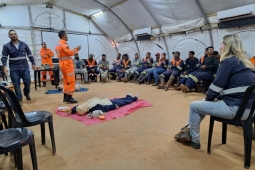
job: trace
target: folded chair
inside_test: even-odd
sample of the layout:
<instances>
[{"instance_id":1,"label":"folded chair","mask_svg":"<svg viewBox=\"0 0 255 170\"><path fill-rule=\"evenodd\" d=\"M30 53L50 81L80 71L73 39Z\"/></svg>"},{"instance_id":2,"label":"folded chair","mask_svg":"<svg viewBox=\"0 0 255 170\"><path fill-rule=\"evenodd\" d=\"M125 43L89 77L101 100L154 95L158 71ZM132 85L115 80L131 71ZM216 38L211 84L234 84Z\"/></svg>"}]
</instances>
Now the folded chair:
<instances>
[{"instance_id":1,"label":"folded chair","mask_svg":"<svg viewBox=\"0 0 255 170\"><path fill-rule=\"evenodd\" d=\"M1 90L5 93L0 93L0 97L2 97L2 99L8 112L10 118L11 116L12 118L9 124L9 127L15 128L20 127L28 127L38 125L40 124L41 128L41 137L42 143L44 146L45 142L45 123L47 123L48 122L51 139L52 145L53 155L57 154L56 153L55 139L54 137L53 120L52 115L50 112L44 111L33 111L25 113L23 111L13 91L2 86L0 86L0 90Z\"/></svg>"},{"instance_id":2,"label":"folded chair","mask_svg":"<svg viewBox=\"0 0 255 170\"><path fill-rule=\"evenodd\" d=\"M247 105L251 96L251 95L255 95L254 93L255 85L248 87L245 93L240 106L235 116L232 120L221 118L213 116L210 117L209 133L208 138L208 144L207 153L210 154L211 152L211 145L212 135L213 131L214 121L222 122L222 144L226 144L227 134L227 124L238 126L240 126L243 128L244 144L244 168L249 169L250 165L251 154L252 144L252 133L253 115L255 107L255 101L253 101L253 103L252 108L248 117L246 120L241 120Z\"/></svg>"},{"instance_id":3,"label":"folded chair","mask_svg":"<svg viewBox=\"0 0 255 170\"><path fill-rule=\"evenodd\" d=\"M9 128L11 129L0 130L0 154L4 154L10 152L14 152L14 156L15 164L16 165L18 166L18 170L23 170L22 150L23 145L24 146L29 145L32 162L33 168L33 170L37 170L38 169L37 165L37 161L36 152L34 141L34 136L32 131L24 128L19 128L13 129L15 128Z\"/></svg>"}]
</instances>

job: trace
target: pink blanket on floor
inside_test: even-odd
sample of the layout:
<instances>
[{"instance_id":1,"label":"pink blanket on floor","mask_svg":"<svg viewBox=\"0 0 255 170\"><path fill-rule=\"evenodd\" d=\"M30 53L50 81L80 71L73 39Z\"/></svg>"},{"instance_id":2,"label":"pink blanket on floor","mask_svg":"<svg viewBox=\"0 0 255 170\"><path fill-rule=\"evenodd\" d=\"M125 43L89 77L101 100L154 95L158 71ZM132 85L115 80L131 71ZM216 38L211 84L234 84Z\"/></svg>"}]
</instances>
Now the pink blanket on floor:
<instances>
[{"instance_id":1,"label":"pink blanket on floor","mask_svg":"<svg viewBox=\"0 0 255 170\"><path fill-rule=\"evenodd\" d=\"M87 120L86 115L80 116L76 114L68 114L61 112L57 111L59 110L57 108L55 112L60 116L69 117L78 121L80 121L86 125L90 125L103 122L106 121L123 117L128 115L138 109L144 107L148 107L152 106L151 104L143 100L138 100L135 102L130 104L119 108L115 110L110 111L105 114L106 118L105 120L101 120L97 118L88 119Z\"/></svg>"}]
</instances>

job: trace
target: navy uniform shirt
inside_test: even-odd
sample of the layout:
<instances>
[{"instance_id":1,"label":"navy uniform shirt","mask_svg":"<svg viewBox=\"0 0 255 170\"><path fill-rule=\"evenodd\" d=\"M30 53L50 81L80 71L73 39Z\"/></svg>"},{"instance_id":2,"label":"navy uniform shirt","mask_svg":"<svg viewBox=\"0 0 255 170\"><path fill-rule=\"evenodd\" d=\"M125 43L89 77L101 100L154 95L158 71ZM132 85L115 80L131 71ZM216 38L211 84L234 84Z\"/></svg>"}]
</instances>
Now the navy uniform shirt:
<instances>
[{"instance_id":1,"label":"navy uniform shirt","mask_svg":"<svg viewBox=\"0 0 255 170\"><path fill-rule=\"evenodd\" d=\"M220 67L219 67L215 78L213 82L210 86L207 93L206 98L207 101L211 101L215 99L216 97L220 96L225 103L229 106L239 106L240 105L245 92L247 88L255 83L255 73L249 68L245 67L245 66L242 61L239 61L238 57L233 56L230 58L228 58L221 62ZM251 109L255 97L254 93L252 94L250 98L247 108Z\"/></svg>"},{"instance_id":2,"label":"navy uniform shirt","mask_svg":"<svg viewBox=\"0 0 255 170\"><path fill-rule=\"evenodd\" d=\"M189 58L186 59L185 64L185 72L186 70L189 74L190 73L194 71L197 70L197 69L199 65L199 61L196 57L192 60Z\"/></svg>"},{"instance_id":3,"label":"navy uniform shirt","mask_svg":"<svg viewBox=\"0 0 255 170\"><path fill-rule=\"evenodd\" d=\"M206 66L205 70L202 70L209 73L212 75L214 75L217 71L219 65L218 58L216 56L212 56L210 57L206 56L201 59L202 60L201 63L201 67L202 65L206 65Z\"/></svg>"},{"instance_id":4,"label":"navy uniform shirt","mask_svg":"<svg viewBox=\"0 0 255 170\"><path fill-rule=\"evenodd\" d=\"M8 58L9 55L9 64L10 70L28 70L29 68L29 66L27 60L27 56L32 64L33 65L35 65L34 59L32 54L27 44L19 40L18 49L17 49L15 45L11 42L8 43L3 46L2 57L1 59L3 66L6 66Z\"/></svg>"}]
</instances>

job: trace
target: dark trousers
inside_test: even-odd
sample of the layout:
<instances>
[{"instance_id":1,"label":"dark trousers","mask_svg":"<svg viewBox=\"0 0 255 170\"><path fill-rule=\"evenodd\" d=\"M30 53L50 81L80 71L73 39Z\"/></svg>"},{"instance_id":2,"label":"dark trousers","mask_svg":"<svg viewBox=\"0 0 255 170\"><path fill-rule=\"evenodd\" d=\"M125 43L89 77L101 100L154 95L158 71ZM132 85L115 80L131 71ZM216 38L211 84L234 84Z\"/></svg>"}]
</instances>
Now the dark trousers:
<instances>
[{"instance_id":1,"label":"dark trousers","mask_svg":"<svg viewBox=\"0 0 255 170\"><path fill-rule=\"evenodd\" d=\"M27 70L10 70L10 75L12 82L13 83L15 92L18 99L18 100L22 100L22 95L20 87L20 81L22 78L22 80L24 84L24 91L23 89L24 95L28 95L30 92L31 79L30 75L30 71L29 69Z\"/></svg>"},{"instance_id":2,"label":"dark trousers","mask_svg":"<svg viewBox=\"0 0 255 170\"><path fill-rule=\"evenodd\" d=\"M179 76L180 75L180 71L178 70L169 70L171 71L166 71L161 74L160 77L164 77L166 82L167 81L168 81L171 75L175 77L176 79L178 75Z\"/></svg>"},{"instance_id":3,"label":"dark trousers","mask_svg":"<svg viewBox=\"0 0 255 170\"><path fill-rule=\"evenodd\" d=\"M212 79L213 77L213 75L207 72L200 70L199 71L193 72L190 74L189 75L189 76L186 81L185 85L190 89L194 88L196 87L198 82L201 80Z\"/></svg>"},{"instance_id":4,"label":"dark trousers","mask_svg":"<svg viewBox=\"0 0 255 170\"><path fill-rule=\"evenodd\" d=\"M119 67L115 67L109 70L109 74L114 78L112 79L116 79L116 73L120 73L118 72L122 69Z\"/></svg>"},{"instance_id":5,"label":"dark trousers","mask_svg":"<svg viewBox=\"0 0 255 170\"><path fill-rule=\"evenodd\" d=\"M88 76L91 80L91 81L95 80L98 74L101 73L96 69L98 68L91 68L87 67L88 75Z\"/></svg>"}]
</instances>

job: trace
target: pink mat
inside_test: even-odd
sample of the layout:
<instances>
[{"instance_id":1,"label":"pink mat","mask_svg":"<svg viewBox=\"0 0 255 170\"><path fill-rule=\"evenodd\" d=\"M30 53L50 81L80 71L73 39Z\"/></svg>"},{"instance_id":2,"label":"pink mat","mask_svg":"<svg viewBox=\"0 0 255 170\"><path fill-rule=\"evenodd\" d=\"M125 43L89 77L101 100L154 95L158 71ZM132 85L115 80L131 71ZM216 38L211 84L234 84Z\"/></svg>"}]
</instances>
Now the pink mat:
<instances>
[{"instance_id":1,"label":"pink mat","mask_svg":"<svg viewBox=\"0 0 255 170\"><path fill-rule=\"evenodd\" d=\"M103 122L114 119L120 118L128 115L136 110L140 108L153 106L151 104L143 100L137 100L137 101L131 104L124 106L112 111L106 113L106 118L105 120L101 120L97 118L88 119L87 120L86 115L80 116L76 114L68 114L61 112L60 112L56 109L55 113L56 112L59 116L69 117L78 121L80 121L86 125L90 125Z\"/></svg>"}]
</instances>

